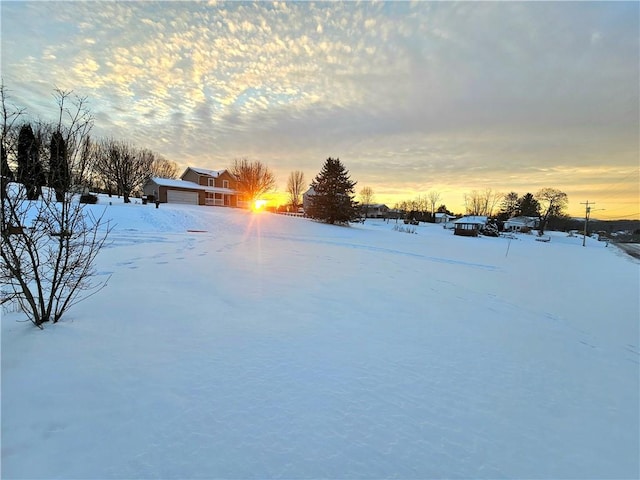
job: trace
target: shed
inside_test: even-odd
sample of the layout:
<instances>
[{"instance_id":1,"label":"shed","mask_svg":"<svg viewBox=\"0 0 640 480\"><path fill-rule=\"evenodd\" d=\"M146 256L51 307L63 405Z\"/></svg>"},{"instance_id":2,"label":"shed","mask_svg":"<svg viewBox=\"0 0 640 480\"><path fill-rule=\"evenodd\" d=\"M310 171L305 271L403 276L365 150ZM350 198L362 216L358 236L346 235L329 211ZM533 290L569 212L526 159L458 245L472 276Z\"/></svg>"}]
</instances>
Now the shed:
<instances>
[{"instance_id":1,"label":"shed","mask_svg":"<svg viewBox=\"0 0 640 480\"><path fill-rule=\"evenodd\" d=\"M477 237L480 232L485 226L487 223L487 216L465 216L453 222L454 228L454 235L465 236L470 236Z\"/></svg>"}]
</instances>

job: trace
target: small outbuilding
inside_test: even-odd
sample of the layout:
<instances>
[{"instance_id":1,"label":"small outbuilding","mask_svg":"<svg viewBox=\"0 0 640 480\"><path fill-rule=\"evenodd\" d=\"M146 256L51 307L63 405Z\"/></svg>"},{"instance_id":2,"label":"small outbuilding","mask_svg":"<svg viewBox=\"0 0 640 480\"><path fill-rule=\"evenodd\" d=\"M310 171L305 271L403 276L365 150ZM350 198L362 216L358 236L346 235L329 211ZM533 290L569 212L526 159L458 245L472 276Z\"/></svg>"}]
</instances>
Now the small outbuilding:
<instances>
[{"instance_id":1,"label":"small outbuilding","mask_svg":"<svg viewBox=\"0 0 640 480\"><path fill-rule=\"evenodd\" d=\"M488 220L486 216L465 216L453 222L454 228L454 235L465 236L470 236L477 237L482 229L486 226Z\"/></svg>"},{"instance_id":2,"label":"small outbuilding","mask_svg":"<svg viewBox=\"0 0 640 480\"><path fill-rule=\"evenodd\" d=\"M439 212L434 214L434 223L441 224L446 224L452 221L456 218L454 215L450 215L446 213L441 213Z\"/></svg>"}]
</instances>

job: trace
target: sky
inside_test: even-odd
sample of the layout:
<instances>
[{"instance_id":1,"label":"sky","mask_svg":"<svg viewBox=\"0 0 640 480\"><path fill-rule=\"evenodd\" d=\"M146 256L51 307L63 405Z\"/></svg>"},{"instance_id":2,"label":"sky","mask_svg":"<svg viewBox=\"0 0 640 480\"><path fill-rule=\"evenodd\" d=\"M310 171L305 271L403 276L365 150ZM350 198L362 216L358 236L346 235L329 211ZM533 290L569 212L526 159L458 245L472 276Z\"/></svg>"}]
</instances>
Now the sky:
<instances>
[{"instance_id":1,"label":"sky","mask_svg":"<svg viewBox=\"0 0 640 480\"><path fill-rule=\"evenodd\" d=\"M551 186L568 194L570 215L584 215L584 202L594 203L591 217L640 219L640 5L636 2L17 2L1 1L1 75L14 104L25 107L34 118L55 118L54 87L66 89L87 97L95 118L94 137L117 137L142 148L148 148L184 167L229 168L238 157L262 161L276 173L279 193L284 194L290 171L303 170L307 184L317 175L327 157L339 157L360 188L372 187L375 201L390 205L437 190L450 211L463 212L464 194L476 190L523 194Z\"/></svg>"}]
</instances>

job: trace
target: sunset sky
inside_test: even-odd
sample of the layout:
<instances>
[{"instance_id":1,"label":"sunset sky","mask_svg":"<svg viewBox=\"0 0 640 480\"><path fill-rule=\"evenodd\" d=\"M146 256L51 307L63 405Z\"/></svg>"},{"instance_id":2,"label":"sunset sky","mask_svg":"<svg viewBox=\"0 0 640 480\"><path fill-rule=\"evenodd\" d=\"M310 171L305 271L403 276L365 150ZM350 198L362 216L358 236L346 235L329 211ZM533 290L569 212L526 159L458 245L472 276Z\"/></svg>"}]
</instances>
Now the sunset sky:
<instances>
[{"instance_id":1,"label":"sunset sky","mask_svg":"<svg viewBox=\"0 0 640 480\"><path fill-rule=\"evenodd\" d=\"M227 169L237 157L263 161L276 173L279 191L284 193L289 172L302 169L309 184L327 157L339 157L358 183L355 191L370 185L377 201L392 205L436 189L450 210L463 212L463 193L490 188L499 192L534 193L542 187L557 187L569 195L569 214L584 215L583 201L595 202L593 217L640 219L640 46L638 2L287 2L15 2L1 1L1 74L14 104L25 107L34 118L54 119L56 106L51 93L56 86L88 97L95 118L94 137L112 136L152 150L184 166Z\"/></svg>"}]
</instances>

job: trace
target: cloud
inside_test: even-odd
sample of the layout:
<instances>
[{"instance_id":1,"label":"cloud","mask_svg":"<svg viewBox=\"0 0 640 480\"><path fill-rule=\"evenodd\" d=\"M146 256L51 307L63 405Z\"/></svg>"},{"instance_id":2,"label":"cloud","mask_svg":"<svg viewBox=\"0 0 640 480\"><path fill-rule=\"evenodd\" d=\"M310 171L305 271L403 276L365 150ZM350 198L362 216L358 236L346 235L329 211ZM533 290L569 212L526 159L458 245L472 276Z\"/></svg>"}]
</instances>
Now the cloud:
<instances>
[{"instance_id":1,"label":"cloud","mask_svg":"<svg viewBox=\"0 0 640 480\"><path fill-rule=\"evenodd\" d=\"M205 167L246 154L277 162L277 168L315 168L329 155L348 157L362 178L380 179L382 171L392 174L400 190L408 185L430 183L437 173L440 183L465 185L527 175L532 177L553 165L637 164L640 96L638 89L638 5L590 3L380 2L273 2L98 2L73 2L73 8L61 8L57 2L9 2L3 5L3 76L27 106L45 117L54 84L90 96L101 133L124 132L148 147L181 161L199 162ZM573 181L559 170L547 170L560 181ZM588 180L584 169L573 173Z\"/></svg>"}]
</instances>

